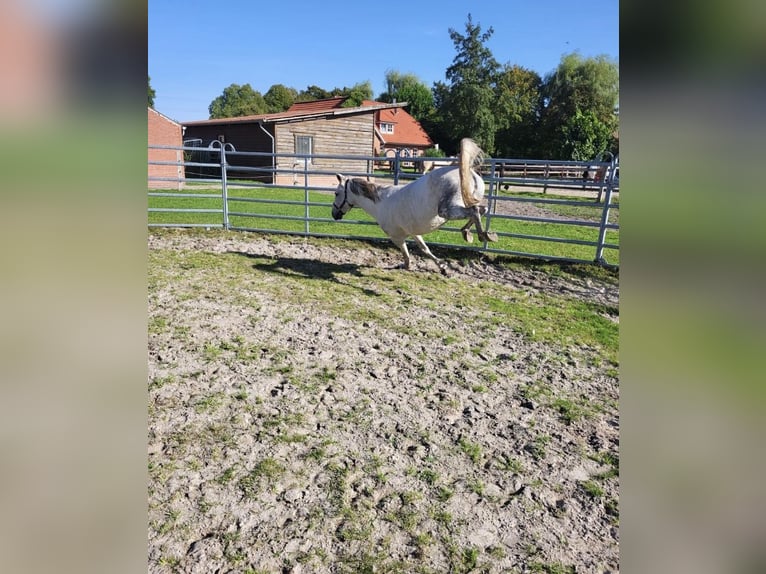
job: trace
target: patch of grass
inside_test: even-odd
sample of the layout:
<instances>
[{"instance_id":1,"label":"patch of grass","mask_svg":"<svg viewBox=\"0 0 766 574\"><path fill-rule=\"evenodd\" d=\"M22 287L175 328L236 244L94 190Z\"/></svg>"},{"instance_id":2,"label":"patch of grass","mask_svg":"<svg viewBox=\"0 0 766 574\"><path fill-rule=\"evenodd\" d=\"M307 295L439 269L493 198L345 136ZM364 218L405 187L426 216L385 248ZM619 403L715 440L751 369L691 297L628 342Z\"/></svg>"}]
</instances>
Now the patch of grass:
<instances>
[{"instance_id":1,"label":"patch of grass","mask_svg":"<svg viewBox=\"0 0 766 574\"><path fill-rule=\"evenodd\" d=\"M368 540L372 534L373 528L371 523L361 524L355 520L344 520L337 529L335 534L339 541L343 542Z\"/></svg>"},{"instance_id":2,"label":"patch of grass","mask_svg":"<svg viewBox=\"0 0 766 574\"><path fill-rule=\"evenodd\" d=\"M554 394L550 384L539 381L526 384L519 387L519 394L523 400L538 401L542 399L548 399Z\"/></svg>"},{"instance_id":3,"label":"patch of grass","mask_svg":"<svg viewBox=\"0 0 766 574\"><path fill-rule=\"evenodd\" d=\"M470 491L476 494L481 497L485 494L485 485L482 480L477 478L468 482L468 487Z\"/></svg>"},{"instance_id":4,"label":"patch of grass","mask_svg":"<svg viewBox=\"0 0 766 574\"><path fill-rule=\"evenodd\" d=\"M610 498L604 502L605 511L615 522L619 521L619 510L618 501L613 498Z\"/></svg>"},{"instance_id":5,"label":"patch of grass","mask_svg":"<svg viewBox=\"0 0 766 574\"><path fill-rule=\"evenodd\" d=\"M308 439L307 435L298 433L291 433L289 434L282 434L276 437L276 442L290 444L305 443Z\"/></svg>"},{"instance_id":6,"label":"patch of grass","mask_svg":"<svg viewBox=\"0 0 766 574\"><path fill-rule=\"evenodd\" d=\"M244 476L239 479L238 485L243 494L247 498L254 498L260 491L264 483L268 486L273 486L275 483L286 471L285 467L272 458L265 458L255 465L255 467Z\"/></svg>"},{"instance_id":7,"label":"patch of grass","mask_svg":"<svg viewBox=\"0 0 766 574\"><path fill-rule=\"evenodd\" d=\"M468 440L461 437L458 441L458 445L461 451L465 454L476 464L480 462L482 454L482 450L480 445L478 443L474 443Z\"/></svg>"},{"instance_id":8,"label":"patch of grass","mask_svg":"<svg viewBox=\"0 0 766 574\"><path fill-rule=\"evenodd\" d=\"M241 385L238 391L233 395L235 399L239 401L246 401L249 395L244 385Z\"/></svg>"},{"instance_id":9,"label":"patch of grass","mask_svg":"<svg viewBox=\"0 0 766 574\"><path fill-rule=\"evenodd\" d=\"M439 477L438 473L430 469L425 469L418 473L419 478L432 487L436 483Z\"/></svg>"},{"instance_id":10,"label":"patch of grass","mask_svg":"<svg viewBox=\"0 0 766 574\"><path fill-rule=\"evenodd\" d=\"M344 507L345 503L349 470L340 464L330 463L326 469L330 476L327 487L330 500L335 510L339 511Z\"/></svg>"},{"instance_id":11,"label":"patch of grass","mask_svg":"<svg viewBox=\"0 0 766 574\"><path fill-rule=\"evenodd\" d=\"M158 561L158 565L168 568L172 571L175 571L180 568L181 562L181 558L173 556L162 556Z\"/></svg>"},{"instance_id":12,"label":"patch of grass","mask_svg":"<svg viewBox=\"0 0 766 574\"><path fill-rule=\"evenodd\" d=\"M233 466L228 468L217 478L216 477L216 482L222 485L228 484L234 477L236 471Z\"/></svg>"},{"instance_id":13,"label":"patch of grass","mask_svg":"<svg viewBox=\"0 0 766 574\"><path fill-rule=\"evenodd\" d=\"M444 486L439 486L436 493L436 497L439 502L446 502L451 499L454 494L454 490L448 487Z\"/></svg>"},{"instance_id":14,"label":"patch of grass","mask_svg":"<svg viewBox=\"0 0 766 574\"><path fill-rule=\"evenodd\" d=\"M545 458L546 454L546 448L552 437L543 434L537 436L530 442L525 445L524 449L532 455L535 460L539 461Z\"/></svg>"},{"instance_id":15,"label":"patch of grass","mask_svg":"<svg viewBox=\"0 0 766 574\"><path fill-rule=\"evenodd\" d=\"M149 391L156 390L160 389L167 384L175 382L175 378L172 374L164 377L154 377L149 383L148 387Z\"/></svg>"},{"instance_id":16,"label":"patch of grass","mask_svg":"<svg viewBox=\"0 0 766 574\"><path fill-rule=\"evenodd\" d=\"M584 405L578 404L570 399L562 398L557 398L549 405L556 411L557 411L562 421L568 425L574 422L587 417L590 413Z\"/></svg>"},{"instance_id":17,"label":"patch of grass","mask_svg":"<svg viewBox=\"0 0 766 574\"><path fill-rule=\"evenodd\" d=\"M476 568L478 560L479 552L477 548L472 547L468 547L463 550L462 555L462 565L463 571L468 572Z\"/></svg>"},{"instance_id":18,"label":"patch of grass","mask_svg":"<svg viewBox=\"0 0 766 574\"><path fill-rule=\"evenodd\" d=\"M194 405L195 411L199 414L206 412L211 412L216 410L223 404L224 394L219 392L197 400Z\"/></svg>"},{"instance_id":19,"label":"patch of grass","mask_svg":"<svg viewBox=\"0 0 766 574\"><path fill-rule=\"evenodd\" d=\"M498 315L499 320L514 326L515 330L531 340L549 343L554 342L562 343L569 347L593 346L602 350L606 359L617 365L619 325L607 317L617 316L617 309L605 305L573 299L568 299L541 294L532 299L518 294L513 294L502 298L493 295L486 298L486 303L491 311Z\"/></svg>"},{"instance_id":20,"label":"patch of grass","mask_svg":"<svg viewBox=\"0 0 766 574\"><path fill-rule=\"evenodd\" d=\"M148 330L149 334L160 334L166 330L168 325L167 318L160 316L156 316L149 319L148 326Z\"/></svg>"},{"instance_id":21,"label":"patch of grass","mask_svg":"<svg viewBox=\"0 0 766 574\"><path fill-rule=\"evenodd\" d=\"M582 489L590 498L595 499L601 498L604 494L603 490L598 484L598 483L592 480L588 480L580 483L580 486Z\"/></svg>"},{"instance_id":22,"label":"patch of grass","mask_svg":"<svg viewBox=\"0 0 766 574\"><path fill-rule=\"evenodd\" d=\"M509 455L501 454L497 458L500 469L518 474L522 472L523 468L521 461L514 457Z\"/></svg>"},{"instance_id":23,"label":"patch of grass","mask_svg":"<svg viewBox=\"0 0 766 574\"><path fill-rule=\"evenodd\" d=\"M603 472L598 474L595 478L602 480L611 478L619 475L619 456L605 450L604 452L588 456L593 460L603 465L607 465L611 468Z\"/></svg>"},{"instance_id":24,"label":"patch of grass","mask_svg":"<svg viewBox=\"0 0 766 574\"><path fill-rule=\"evenodd\" d=\"M544 563L536 561L529 564L530 571L534 573L555 574L577 574L574 565L565 565L561 563Z\"/></svg>"}]
</instances>

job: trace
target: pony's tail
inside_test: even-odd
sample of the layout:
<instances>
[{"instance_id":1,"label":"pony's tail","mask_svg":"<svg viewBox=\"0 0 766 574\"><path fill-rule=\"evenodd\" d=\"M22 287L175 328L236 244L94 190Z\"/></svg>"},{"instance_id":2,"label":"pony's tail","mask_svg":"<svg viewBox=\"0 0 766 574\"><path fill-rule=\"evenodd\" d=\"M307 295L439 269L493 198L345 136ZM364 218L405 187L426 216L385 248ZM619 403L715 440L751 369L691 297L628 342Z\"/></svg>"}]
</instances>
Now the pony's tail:
<instances>
[{"instance_id":1,"label":"pony's tail","mask_svg":"<svg viewBox=\"0 0 766 574\"><path fill-rule=\"evenodd\" d=\"M460 143L459 162L459 172L461 192L465 207L472 207L481 201L474 196L472 169L474 165L480 164L484 157L484 153L474 141L468 138L463 138Z\"/></svg>"}]
</instances>

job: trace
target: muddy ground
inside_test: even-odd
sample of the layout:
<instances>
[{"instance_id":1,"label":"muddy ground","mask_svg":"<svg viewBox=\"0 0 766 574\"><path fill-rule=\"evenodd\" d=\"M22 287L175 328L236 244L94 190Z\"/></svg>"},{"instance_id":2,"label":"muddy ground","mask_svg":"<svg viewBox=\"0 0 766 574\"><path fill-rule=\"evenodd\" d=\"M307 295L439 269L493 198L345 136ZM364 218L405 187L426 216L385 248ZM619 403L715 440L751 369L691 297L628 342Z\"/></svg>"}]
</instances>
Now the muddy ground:
<instances>
[{"instance_id":1,"label":"muddy ground","mask_svg":"<svg viewBox=\"0 0 766 574\"><path fill-rule=\"evenodd\" d=\"M618 277L581 266L557 267L521 260L506 265L501 259L434 249L450 263L446 278L414 248L415 270L395 270L401 255L389 244L266 236L257 234L163 230L149 233L149 486L149 572L289 572L578 572L619 572L619 395L616 353L577 336L571 316L559 311L575 304L608 326L618 323ZM525 308L551 308L544 335L523 317Z\"/></svg>"}]
</instances>

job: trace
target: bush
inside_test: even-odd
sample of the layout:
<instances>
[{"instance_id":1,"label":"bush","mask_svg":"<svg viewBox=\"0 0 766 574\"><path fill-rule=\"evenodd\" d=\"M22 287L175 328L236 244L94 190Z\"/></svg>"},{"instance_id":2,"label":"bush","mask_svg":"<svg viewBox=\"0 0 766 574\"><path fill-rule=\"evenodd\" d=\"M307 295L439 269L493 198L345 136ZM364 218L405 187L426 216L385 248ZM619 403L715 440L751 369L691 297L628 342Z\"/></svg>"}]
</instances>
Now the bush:
<instances>
[{"instance_id":1,"label":"bush","mask_svg":"<svg viewBox=\"0 0 766 574\"><path fill-rule=\"evenodd\" d=\"M442 149L433 147L424 150L423 155L425 157L446 157L445 153Z\"/></svg>"}]
</instances>

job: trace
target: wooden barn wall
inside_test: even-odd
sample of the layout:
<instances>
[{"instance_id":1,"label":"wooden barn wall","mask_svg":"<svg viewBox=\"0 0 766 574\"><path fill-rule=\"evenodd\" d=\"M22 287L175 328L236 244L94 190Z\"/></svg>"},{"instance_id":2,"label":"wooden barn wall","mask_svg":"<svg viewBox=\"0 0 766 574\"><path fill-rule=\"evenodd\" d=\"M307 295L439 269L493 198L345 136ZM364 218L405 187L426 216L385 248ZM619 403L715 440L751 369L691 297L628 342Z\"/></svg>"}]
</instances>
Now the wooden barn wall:
<instances>
[{"instance_id":1,"label":"wooden barn wall","mask_svg":"<svg viewBox=\"0 0 766 574\"><path fill-rule=\"evenodd\" d=\"M313 155L349 155L372 156L374 148L374 114L370 112L351 116L265 124L264 128L274 135L277 155L277 176L272 182L288 185L298 185L303 169L302 163L293 157L282 157L281 154L296 154L296 136L311 136L313 140ZM272 149L272 141L257 124L243 123L237 124L187 126L184 139L200 138L204 149L213 141L223 136L225 142L233 144L237 151L254 151L270 153ZM366 172L369 168L367 160L350 160L314 158L309 170L315 170L350 174ZM229 177L254 179L267 182L266 176L247 172L238 172L235 166L271 167L271 158L228 155L228 162L230 166ZM334 175L311 175L311 185L334 185ZM217 161L217 154L213 154L213 161ZM215 175L212 170L209 175Z\"/></svg>"},{"instance_id":2,"label":"wooden barn wall","mask_svg":"<svg viewBox=\"0 0 766 574\"><path fill-rule=\"evenodd\" d=\"M296 154L296 136L311 136L313 140L313 155L352 155L369 156L373 154L374 136L374 113L370 113L334 118L323 118L298 122L281 123L276 126L276 142L278 154ZM335 159L314 158L310 169L346 173L363 172L367 171L367 161ZM278 170L302 171L302 163L293 158L285 157L278 157ZM325 177L329 186L334 180L334 175ZM317 176L313 176L312 181L317 182Z\"/></svg>"}]
</instances>

